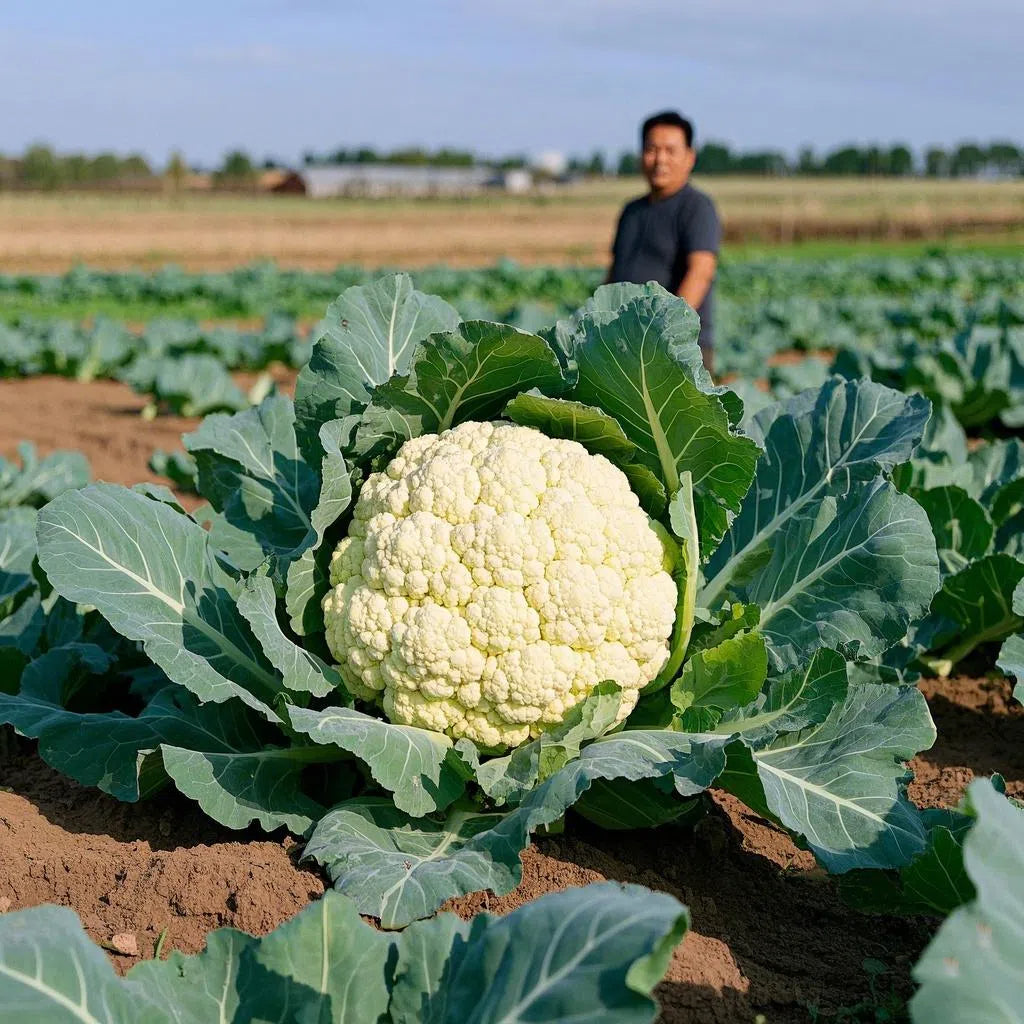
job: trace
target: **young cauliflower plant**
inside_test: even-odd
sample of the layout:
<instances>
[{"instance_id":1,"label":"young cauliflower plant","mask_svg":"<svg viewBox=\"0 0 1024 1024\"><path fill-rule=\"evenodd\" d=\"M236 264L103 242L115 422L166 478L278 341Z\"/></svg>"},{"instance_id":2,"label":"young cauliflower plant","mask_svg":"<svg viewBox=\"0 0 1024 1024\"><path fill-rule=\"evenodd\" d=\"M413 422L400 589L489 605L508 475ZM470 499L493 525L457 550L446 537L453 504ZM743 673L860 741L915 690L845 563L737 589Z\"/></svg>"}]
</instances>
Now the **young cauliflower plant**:
<instances>
[{"instance_id":1,"label":"young cauliflower plant","mask_svg":"<svg viewBox=\"0 0 1024 1024\"><path fill-rule=\"evenodd\" d=\"M398 276L348 290L331 306L292 400L276 394L241 414L209 416L184 439L206 507L189 516L164 488L95 485L57 497L38 513L38 564L55 593L39 589L30 544L16 543L25 592L12 617L31 633L11 660L18 677L0 689L0 719L40 741L40 754L79 781L134 801L170 782L225 826L292 830L360 909L392 928L431 914L446 898L480 889L507 892L520 880L520 852L537 829L565 821L570 810L611 829L657 826L700 810L699 795L715 783L798 835L830 871L903 865L926 847L928 833L906 795L906 761L935 737L927 709L915 687L881 684L870 670L926 611L939 583L936 547L924 511L888 477L915 452L929 414L928 401L869 382L834 379L752 416L703 370L694 311L658 286L606 285L573 317L539 334L472 320ZM116 663L102 631L71 630L78 609L94 609L153 662L149 672Z\"/></svg>"},{"instance_id":2,"label":"young cauliflower plant","mask_svg":"<svg viewBox=\"0 0 1024 1024\"><path fill-rule=\"evenodd\" d=\"M468 421L440 435L428 434L406 442L384 472L372 474L362 488L347 536L338 546L329 565L332 589L323 600L327 642L352 695L381 703L389 720L468 739L490 751L514 747L556 725L603 680L614 680L622 689L616 724L625 720L668 659L677 601L671 544L641 507L621 469L574 441L550 438L529 427Z\"/></svg>"}]
</instances>

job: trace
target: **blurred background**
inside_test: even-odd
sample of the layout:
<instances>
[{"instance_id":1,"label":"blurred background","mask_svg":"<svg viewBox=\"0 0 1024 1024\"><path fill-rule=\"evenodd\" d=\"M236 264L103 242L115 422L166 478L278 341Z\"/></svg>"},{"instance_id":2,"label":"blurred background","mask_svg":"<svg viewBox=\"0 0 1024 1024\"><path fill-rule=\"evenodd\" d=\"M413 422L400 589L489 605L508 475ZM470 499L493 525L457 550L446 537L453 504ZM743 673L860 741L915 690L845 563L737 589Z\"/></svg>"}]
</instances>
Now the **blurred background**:
<instances>
[{"instance_id":1,"label":"blurred background","mask_svg":"<svg viewBox=\"0 0 1024 1024\"><path fill-rule=\"evenodd\" d=\"M621 203L644 190L637 168L639 123L652 111L675 107L694 121L699 154L694 181L716 199L726 229L723 259L919 252L931 245L1002 252L1024 240L1024 125L1022 121L1024 7L1013 0L980 0L967 10L949 0L815 4L803 0L722 2L477 0L375 5L294 2L70 3L6 3L0 45L0 84L11 98L0 126L0 271L55 273L81 262L92 267L222 269L258 259L293 267L485 265L507 257L525 264L604 265Z\"/></svg>"}]
</instances>

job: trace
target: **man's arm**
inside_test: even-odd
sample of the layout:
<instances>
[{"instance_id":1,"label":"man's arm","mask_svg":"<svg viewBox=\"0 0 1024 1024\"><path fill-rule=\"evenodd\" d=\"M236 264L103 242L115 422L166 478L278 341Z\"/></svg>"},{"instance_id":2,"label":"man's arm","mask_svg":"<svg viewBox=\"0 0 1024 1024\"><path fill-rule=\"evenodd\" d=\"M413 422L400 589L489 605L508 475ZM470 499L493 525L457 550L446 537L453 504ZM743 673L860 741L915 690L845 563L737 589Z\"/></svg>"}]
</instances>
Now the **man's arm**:
<instances>
[{"instance_id":1,"label":"man's arm","mask_svg":"<svg viewBox=\"0 0 1024 1024\"><path fill-rule=\"evenodd\" d=\"M688 257L686 272L679 286L677 294L686 300L692 308L697 309L705 298L712 284L717 264L717 258L714 252L703 250L691 252Z\"/></svg>"}]
</instances>

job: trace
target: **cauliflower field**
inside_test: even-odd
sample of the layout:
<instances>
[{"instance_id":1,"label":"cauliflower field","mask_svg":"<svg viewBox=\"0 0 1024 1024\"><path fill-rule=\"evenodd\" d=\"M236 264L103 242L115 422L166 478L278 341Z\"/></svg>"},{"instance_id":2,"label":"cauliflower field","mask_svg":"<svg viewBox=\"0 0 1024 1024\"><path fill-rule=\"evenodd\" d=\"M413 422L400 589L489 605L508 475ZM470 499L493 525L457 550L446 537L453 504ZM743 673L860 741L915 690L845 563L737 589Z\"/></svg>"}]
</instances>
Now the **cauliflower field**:
<instances>
[{"instance_id":1,"label":"cauliflower field","mask_svg":"<svg viewBox=\"0 0 1024 1024\"><path fill-rule=\"evenodd\" d=\"M907 763L934 744L937 730L918 679L947 677L961 666L1021 678L1024 615L1024 345L1019 308L988 298L952 338L927 339L950 307L921 309L915 335L853 367L853 354L778 369L773 397L743 380L716 385L701 364L695 312L657 286L604 285L566 317L534 330L471 316L399 274L349 286L327 309L289 397L269 385L211 404L188 392L193 412L213 409L158 466L206 502L191 511L164 485L91 483L81 458L59 454L0 465L0 718L62 774L123 801L161 800L174 789L222 828L292 836L334 890L264 938L214 931L204 954L140 961L121 981L67 909L36 908L0 917L0 1004L27 1019L65 1020L652 1021L653 993L690 921L686 908L670 894L610 884L547 896L503 917L434 915L448 900L516 891L532 836L650 832L656 846L707 830L719 797L736 801L834 877L833 890L864 913L950 915L917 969L914 1020L961 1020L966 1005L1024 1005L1018 983L997 965L1020 952L1019 921L1003 918L998 893L1018 892L1024 823L1001 778L976 781L957 809L922 808L909 798ZM69 366L114 367L154 395L153 413L182 393L160 361L206 360L233 385L209 344L134 358L126 333L89 334ZM998 951L982 971L945 971L936 965L973 961L981 928ZM197 363L173 369L194 386Z\"/></svg>"}]
</instances>

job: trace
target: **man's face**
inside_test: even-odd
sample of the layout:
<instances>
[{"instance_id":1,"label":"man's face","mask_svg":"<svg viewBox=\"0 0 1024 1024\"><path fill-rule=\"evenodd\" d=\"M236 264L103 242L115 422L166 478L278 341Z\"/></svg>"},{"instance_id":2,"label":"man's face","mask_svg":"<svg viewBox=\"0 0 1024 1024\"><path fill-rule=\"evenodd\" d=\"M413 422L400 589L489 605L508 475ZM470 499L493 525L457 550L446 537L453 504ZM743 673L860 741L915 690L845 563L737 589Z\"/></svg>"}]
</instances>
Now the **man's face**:
<instances>
[{"instance_id":1,"label":"man's face","mask_svg":"<svg viewBox=\"0 0 1024 1024\"><path fill-rule=\"evenodd\" d=\"M655 125L647 132L642 153L642 170L653 193L667 195L679 190L686 183L695 161L695 152L687 145L684 133L680 127L669 125Z\"/></svg>"}]
</instances>

